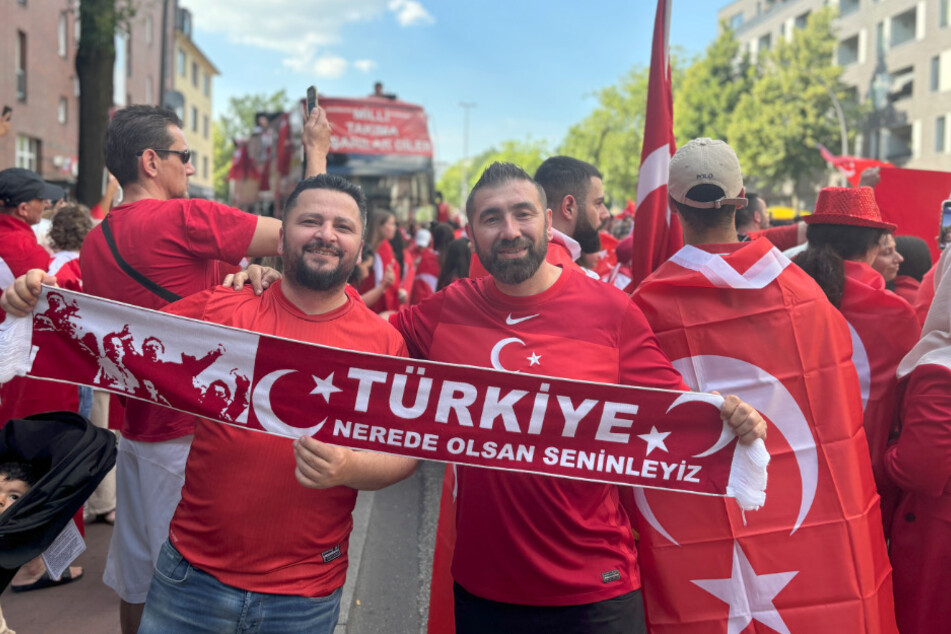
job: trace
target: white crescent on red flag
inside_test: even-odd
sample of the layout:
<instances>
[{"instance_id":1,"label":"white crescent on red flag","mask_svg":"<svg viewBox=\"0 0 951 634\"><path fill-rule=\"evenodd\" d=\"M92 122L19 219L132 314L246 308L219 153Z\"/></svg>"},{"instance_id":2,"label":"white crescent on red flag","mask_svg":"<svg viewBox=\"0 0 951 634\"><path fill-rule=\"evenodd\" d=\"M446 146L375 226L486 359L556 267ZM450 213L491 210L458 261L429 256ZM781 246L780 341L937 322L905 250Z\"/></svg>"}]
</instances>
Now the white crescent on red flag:
<instances>
[{"instance_id":1,"label":"white crescent on red flag","mask_svg":"<svg viewBox=\"0 0 951 634\"><path fill-rule=\"evenodd\" d=\"M631 290L679 249L683 246L682 232L679 221L669 208L667 189L669 161L677 149L673 132L673 114L670 64L669 59L669 29L672 0L658 0L654 30L641 161L638 179L636 210L634 216L632 274Z\"/></svg>"},{"instance_id":2,"label":"white crescent on red flag","mask_svg":"<svg viewBox=\"0 0 951 634\"><path fill-rule=\"evenodd\" d=\"M633 294L665 351L691 388L737 394L767 418L769 431L766 443L772 456L768 501L758 512L744 514L714 500L635 489L641 571L650 632L668 634L764 632L896 632L890 569L862 419L858 381L852 365L850 335L845 319L827 300L814 281L763 238L750 243L717 246L710 250L685 246Z\"/></svg>"}]
</instances>

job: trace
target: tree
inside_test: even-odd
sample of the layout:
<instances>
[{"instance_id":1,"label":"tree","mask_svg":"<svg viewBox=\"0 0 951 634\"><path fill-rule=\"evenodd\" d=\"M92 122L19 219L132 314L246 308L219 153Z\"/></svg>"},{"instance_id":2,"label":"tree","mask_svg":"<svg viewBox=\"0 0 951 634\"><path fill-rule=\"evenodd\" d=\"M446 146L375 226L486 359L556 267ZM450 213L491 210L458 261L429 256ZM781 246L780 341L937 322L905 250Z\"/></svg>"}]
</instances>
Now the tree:
<instances>
[{"instance_id":1,"label":"tree","mask_svg":"<svg viewBox=\"0 0 951 634\"><path fill-rule=\"evenodd\" d=\"M846 109L846 119L856 120L861 109L847 87L840 81L841 69L832 59L837 46L833 28L834 10L827 8L810 14L805 28L794 30L790 42L782 39L773 50L762 55L763 72L756 80L751 90L740 97L726 133L737 152L750 181L775 191L789 183L796 184L812 181L826 165L816 149L818 142L837 148L840 137L840 126L834 108L833 95Z\"/></svg>"},{"instance_id":2,"label":"tree","mask_svg":"<svg viewBox=\"0 0 951 634\"><path fill-rule=\"evenodd\" d=\"M81 36L75 62L80 89L79 106L79 121L77 197L80 202L91 207L102 197L102 174L105 163L103 141L109 120L109 110L113 104L113 69L116 55L114 40L118 16L115 0L84 0L79 4L80 14Z\"/></svg>"},{"instance_id":3,"label":"tree","mask_svg":"<svg viewBox=\"0 0 951 634\"><path fill-rule=\"evenodd\" d=\"M546 158L551 154L546 142L542 140L534 140L529 137L523 141L509 140L502 142L499 148L493 147L468 160L469 167L466 172L468 187L470 191L486 168L494 162L508 162L516 164L532 175ZM461 201L461 186L464 161L460 160L448 167L441 175L436 188L443 193L445 201L454 207L461 208L466 201Z\"/></svg>"},{"instance_id":4,"label":"tree","mask_svg":"<svg viewBox=\"0 0 951 634\"><path fill-rule=\"evenodd\" d=\"M757 75L756 68L751 64L749 52L740 53L740 44L733 32L723 23L719 37L707 47L704 55L696 60L686 69L682 85L674 94L674 121L675 137L680 145L693 138L707 137L729 141L728 130L732 115L740 98L751 90Z\"/></svg>"},{"instance_id":5,"label":"tree","mask_svg":"<svg viewBox=\"0 0 951 634\"><path fill-rule=\"evenodd\" d=\"M234 140L248 138L256 124L255 115L259 112L284 112L290 107L291 101L283 89L269 96L263 93L246 95L238 97L231 97L226 112L219 117L213 128L213 137L214 187L216 197L223 200L228 196L227 176L230 171Z\"/></svg>"}]
</instances>

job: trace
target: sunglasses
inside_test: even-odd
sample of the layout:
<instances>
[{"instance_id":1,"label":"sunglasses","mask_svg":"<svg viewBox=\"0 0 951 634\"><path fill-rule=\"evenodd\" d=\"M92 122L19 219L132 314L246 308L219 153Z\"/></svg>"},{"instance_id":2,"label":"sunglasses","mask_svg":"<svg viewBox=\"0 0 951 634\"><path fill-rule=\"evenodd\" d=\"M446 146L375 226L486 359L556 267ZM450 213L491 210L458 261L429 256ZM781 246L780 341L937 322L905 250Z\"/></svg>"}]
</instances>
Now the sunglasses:
<instances>
[{"instance_id":1,"label":"sunglasses","mask_svg":"<svg viewBox=\"0 0 951 634\"><path fill-rule=\"evenodd\" d=\"M182 151L177 150L165 149L153 149L151 150L157 153L170 153L178 155L179 159L181 160L182 164L188 164L190 161L192 155L191 150L186 149ZM142 156L144 152L138 152L137 156Z\"/></svg>"}]
</instances>

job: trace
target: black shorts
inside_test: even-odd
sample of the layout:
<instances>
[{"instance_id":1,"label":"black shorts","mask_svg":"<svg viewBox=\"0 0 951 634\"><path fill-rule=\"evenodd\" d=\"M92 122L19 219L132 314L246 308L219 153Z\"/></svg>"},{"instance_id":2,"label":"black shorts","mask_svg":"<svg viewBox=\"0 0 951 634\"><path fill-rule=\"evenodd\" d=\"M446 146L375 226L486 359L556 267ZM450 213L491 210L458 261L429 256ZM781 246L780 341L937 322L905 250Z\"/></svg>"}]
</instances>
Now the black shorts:
<instances>
[{"instance_id":1,"label":"black shorts","mask_svg":"<svg viewBox=\"0 0 951 634\"><path fill-rule=\"evenodd\" d=\"M454 584L454 603L456 634L618 634L647 634L641 590L637 590L611 599L588 604L564 606L533 606L502 603L480 598L467 592L459 584Z\"/></svg>"}]
</instances>

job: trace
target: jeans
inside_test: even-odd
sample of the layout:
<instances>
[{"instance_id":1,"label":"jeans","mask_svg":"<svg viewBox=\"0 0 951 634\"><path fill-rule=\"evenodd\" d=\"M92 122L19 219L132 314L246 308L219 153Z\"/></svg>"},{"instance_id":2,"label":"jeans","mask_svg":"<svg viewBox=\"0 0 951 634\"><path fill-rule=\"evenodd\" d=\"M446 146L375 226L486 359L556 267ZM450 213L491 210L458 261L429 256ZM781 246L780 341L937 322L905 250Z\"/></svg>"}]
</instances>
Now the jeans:
<instances>
[{"instance_id":1,"label":"jeans","mask_svg":"<svg viewBox=\"0 0 951 634\"><path fill-rule=\"evenodd\" d=\"M78 386L79 400L78 413L85 418L89 419L91 415L93 404L93 390L91 387L83 386Z\"/></svg>"},{"instance_id":2,"label":"jeans","mask_svg":"<svg viewBox=\"0 0 951 634\"><path fill-rule=\"evenodd\" d=\"M139 634L242 632L268 634L307 632L317 634L332 634L338 620L342 587L325 597L313 598L251 592L223 584L212 576L194 567L167 541L162 547L148 594Z\"/></svg>"}]
</instances>

